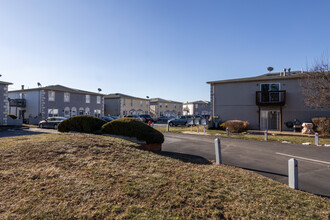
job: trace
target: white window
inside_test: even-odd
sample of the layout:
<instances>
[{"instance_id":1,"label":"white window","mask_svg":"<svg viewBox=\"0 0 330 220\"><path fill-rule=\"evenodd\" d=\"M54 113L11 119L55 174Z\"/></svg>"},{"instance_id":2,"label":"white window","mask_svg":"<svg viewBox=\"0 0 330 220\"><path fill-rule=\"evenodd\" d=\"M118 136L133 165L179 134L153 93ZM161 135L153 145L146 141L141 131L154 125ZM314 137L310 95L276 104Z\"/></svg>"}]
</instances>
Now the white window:
<instances>
[{"instance_id":1,"label":"white window","mask_svg":"<svg viewBox=\"0 0 330 220\"><path fill-rule=\"evenodd\" d=\"M127 111L125 109L123 112L124 117L126 114L127 116Z\"/></svg>"},{"instance_id":2,"label":"white window","mask_svg":"<svg viewBox=\"0 0 330 220\"><path fill-rule=\"evenodd\" d=\"M48 109L48 117L54 117L58 116L58 109Z\"/></svg>"},{"instance_id":3,"label":"white window","mask_svg":"<svg viewBox=\"0 0 330 220\"><path fill-rule=\"evenodd\" d=\"M48 101L55 101L55 91L48 91Z\"/></svg>"},{"instance_id":4,"label":"white window","mask_svg":"<svg viewBox=\"0 0 330 220\"><path fill-rule=\"evenodd\" d=\"M126 104L126 101L124 97L123 99L123 106L127 105Z\"/></svg>"},{"instance_id":5,"label":"white window","mask_svg":"<svg viewBox=\"0 0 330 220\"><path fill-rule=\"evenodd\" d=\"M70 108L69 107L65 107L64 112L64 117L69 118L70 116Z\"/></svg>"},{"instance_id":6,"label":"white window","mask_svg":"<svg viewBox=\"0 0 330 220\"><path fill-rule=\"evenodd\" d=\"M146 106L150 105L149 104L149 101L146 101Z\"/></svg>"},{"instance_id":7,"label":"white window","mask_svg":"<svg viewBox=\"0 0 330 220\"><path fill-rule=\"evenodd\" d=\"M133 99L131 99L131 106L133 106Z\"/></svg>"},{"instance_id":8,"label":"white window","mask_svg":"<svg viewBox=\"0 0 330 220\"><path fill-rule=\"evenodd\" d=\"M143 104L143 101L140 101L140 106L144 105Z\"/></svg>"},{"instance_id":9,"label":"white window","mask_svg":"<svg viewBox=\"0 0 330 220\"><path fill-rule=\"evenodd\" d=\"M90 103L90 95L86 95L86 103Z\"/></svg>"},{"instance_id":10,"label":"white window","mask_svg":"<svg viewBox=\"0 0 330 220\"><path fill-rule=\"evenodd\" d=\"M72 107L71 112L71 116L76 116L77 115L77 111L76 107Z\"/></svg>"},{"instance_id":11,"label":"white window","mask_svg":"<svg viewBox=\"0 0 330 220\"><path fill-rule=\"evenodd\" d=\"M90 115L90 108L86 107L85 109L85 113L86 115Z\"/></svg>"},{"instance_id":12,"label":"white window","mask_svg":"<svg viewBox=\"0 0 330 220\"><path fill-rule=\"evenodd\" d=\"M101 115L101 110L97 109L95 109L94 112L94 116L96 117L100 117Z\"/></svg>"},{"instance_id":13,"label":"white window","mask_svg":"<svg viewBox=\"0 0 330 220\"><path fill-rule=\"evenodd\" d=\"M174 104L174 108L176 108L176 104Z\"/></svg>"},{"instance_id":14,"label":"white window","mask_svg":"<svg viewBox=\"0 0 330 220\"><path fill-rule=\"evenodd\" d=\"M84 108L80 107L79 110L79 115L84 115Z\"/></svg>"},{"instance_id":15,"label":"white window","mask_svg":"<svg viewBox=\"0 0 330 220\"><path fill-rule=\"evenodd\" d=\"M169 107L168 106L167 102L165 105L165 108Z\"/></svg>"},{"instance_id":16,"label":"white window","mask_svg":"<svg viewBox=\"0 0 330 220\"><path fill-rule=\"evenodd\" d=\"M159 103L159 107L162 108L162 103Z\"/></svg>"},{"instance_id":17,"label":"white window","mask_svg":"<svg viewBox=\"0 0 330 220\"><path fill-rule=\"evenodd\" d=\"M97 104L101 104L101 96L97 96Z\"/></svg>"},{"instance_id":18,"label":"white window","mask_svg":"<svg viewBox=\"0 0 330 220\"><path fill-rule=\"evenodd\" d=\"M64 93L64 102L70 102L70 93Z\"/></svg>"},{"instance_id":19,"label":"white window","mask_svg":"<svg viewBox=\"0 0 330 220\"><path fill-rule=\"evenodd\" d=\"M197 109L198 108L198 104L195 104L195 108Z\"/></svg>"}]
</instances>

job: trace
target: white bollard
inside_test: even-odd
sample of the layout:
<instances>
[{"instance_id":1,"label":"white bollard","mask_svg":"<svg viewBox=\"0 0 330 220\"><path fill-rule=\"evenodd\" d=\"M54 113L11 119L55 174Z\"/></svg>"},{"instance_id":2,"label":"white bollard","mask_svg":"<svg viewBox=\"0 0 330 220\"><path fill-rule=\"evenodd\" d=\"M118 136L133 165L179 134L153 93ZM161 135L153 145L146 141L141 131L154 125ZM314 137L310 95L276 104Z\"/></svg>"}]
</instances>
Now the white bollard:
<instances>
[{"instance_id":1,"label":"white bollard","mask_svg":"<svg viewBox=\"0 0 330 220\"><path fill-rule=\"evenodd\" d=\"M298 189L298 161L296 159L292 158L288 160L288 181L289 187L294 189Z\"/></svg>"},{"instance_id":2,"label":"white bollard","mask_svg":"<svg viewBox=\"0 0 330 220\"><path fill-rule=\"evenodd\" d=\"M170 128L169 124L169 120L167 123L167 132L169 132L169 126Z\"/></svg>"},{"instance_id":3,"label":"white bollard","mask_svg":"<svg viewBox=\"0 0 330 220\"><path fill-rule=\"evenodd\" d=\"M229 136L229 128L227 126L226 131L226 136Z\"/></svg>"},{"instance_id":4,"label":"white bollard","mask_svg":"<svg viewBox=\"0 0 330 220\"><path fill-rule=\"evenodd\" d=\"M204 125L204 133L206 133L206 125Z\"/></svg>"},{"instance_id":5,"label":"white bollard","mask_svg":"<svg viewBox=\"0 0 330 220\"><path fill-rule=\"evenodd\" d=\"M268 132L267 129L264 133L265 137L264 138L265 141L268 141Z\"/></svg>"},{"instance_id":6,"label":"white bollard","mask_svg":"<svg viewBox=\"0 0 330 220\"><path fill-rule=\"evenodd\" d=\"M190 129L192 133L192 129L193 125L190 125Z\"/></svg>"},{"instance_id":7,"label":"white bollard","mask_svg":"<svg viewBox=\"0 0 330 220\"><path fill-rule=\"evenodd\" d=\"M315 136L315 145L318 146L319 144L319 135L316 131Z\"/></svg>"},{"instance_id":8,"label":"white bollard","mask_svg":"<svg viewBox=\"0 0 330 220\"><path fill-rule=\"evenodd\" d=\"M217 138L213 141L215 141L215 152L216 160L216 164L222 164L221 151L221 143L219 138Z\"/></svg>"},{"instance_id":9,"label":"white bollard","mask_svg":"<svg viewBox=\"0 0 330 220\"><path fill-rule=\"evenodd\" d=\"M154 127L154 122L152 122L151 125L151 127Z\"/></svg>"},{"instance_id":10,"label":"white bollard","mask_svg":"<svg viewBox=\"0 0 330 220\"><path fill-rule=\"evenodd\" d=\"M199 125L195 125L197 126L197 133L199 133Z\"/></svg>"}]
</instances>

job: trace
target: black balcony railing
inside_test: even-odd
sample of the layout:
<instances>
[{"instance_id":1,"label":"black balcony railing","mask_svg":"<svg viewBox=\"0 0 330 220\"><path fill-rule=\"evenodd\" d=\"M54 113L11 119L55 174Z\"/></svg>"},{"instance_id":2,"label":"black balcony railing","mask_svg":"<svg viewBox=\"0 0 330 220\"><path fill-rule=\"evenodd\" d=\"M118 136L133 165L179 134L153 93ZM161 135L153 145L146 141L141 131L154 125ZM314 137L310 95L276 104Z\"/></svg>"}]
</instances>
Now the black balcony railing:
<instances>
[{"instance_id":1,"label":"black balcony railing","mask_svg":"<svg viewBox=\"0 0 330 220\"><path fill-rule=\"evenodd\" d=\"M256 104L259 106L281 106L285 105L286 99L286 91L284 90L280 91L267 91L269 92L261 91L257 91L256 94Z\"/></svg>"},{"instance_id":2,"label":"black balcony railing","mask_svg":"<svg viewBox=\"0 0 330 220\"><path fill-rule=\"evenodd\" d=\"M12 107L26 107L26 100L24 99L9 99L9 105Z\"/></svg>"}]
</instances>

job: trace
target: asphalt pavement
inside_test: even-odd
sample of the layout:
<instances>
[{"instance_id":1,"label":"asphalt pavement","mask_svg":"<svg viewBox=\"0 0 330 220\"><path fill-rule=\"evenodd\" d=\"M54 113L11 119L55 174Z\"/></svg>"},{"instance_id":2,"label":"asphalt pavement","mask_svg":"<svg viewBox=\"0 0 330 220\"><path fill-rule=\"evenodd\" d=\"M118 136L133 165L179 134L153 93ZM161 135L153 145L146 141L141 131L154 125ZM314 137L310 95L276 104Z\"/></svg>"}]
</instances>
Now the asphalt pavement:
<instances>
[{"instance_id":1,"label":"asphalt pavement","mask_svg":"<svg viewBox=\"0 0 330 220\"><path fill-rule=\"evenodd\" d=\"M330 198L330 147L325 147L307 146L295 144L284 144L276 142L268 142L249 140L226 138L221 138L222 160L224 164L239 167L248 170L253 171L265 176L286 184L288 183L288 160L295 157L298 161L299 190L305 191ZM186 134L165 133L165 141L162 148L163 151L167 151L193 155L202 157L209 160L215 160L215 154L214 137L198 135Z\"/></svg>"}]
</instances>

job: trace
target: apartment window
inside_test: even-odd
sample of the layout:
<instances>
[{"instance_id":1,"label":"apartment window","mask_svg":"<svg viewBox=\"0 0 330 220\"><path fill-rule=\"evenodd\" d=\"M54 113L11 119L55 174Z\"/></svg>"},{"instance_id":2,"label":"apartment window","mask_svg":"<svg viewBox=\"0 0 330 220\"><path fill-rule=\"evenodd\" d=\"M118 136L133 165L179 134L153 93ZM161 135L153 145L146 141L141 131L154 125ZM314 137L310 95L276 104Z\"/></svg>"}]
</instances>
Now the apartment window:
<instances>
[{"instance_id":1,"label":"apartment window","mask_svg":"<svg viewBox=\"0 0 330 220\"><path fill-rule=\"evenodd\" d=\"M90 115L90 108L86 107L85 109L85 113L86 115Z\"/></svg>"},{"instance_id":2,"label":"apartment window","mask_svg":"<svg viewBox=\"0 0 330 220\"><path fill-rule=\"evenodd\" d=\"M90 103L90 95L86 95L86 103Z\"/></svg>"},{"instance_id":3,"label":"apartment window","mask_svg":"<svg viewBox=\"0 0 330 220\"><path fill-rule=\"evenodd\" d=\"M48 117L54 117L58 116L58 109L48 109Z\"/></svg>"},{"instance_id":4,"label":"apartment window","mask_svg":"<svg viewBox=\"0 0 330 220\"><path fill-rule=\"evenodd\" d=\"M176 108L176 104L174 104L174 108Z\"/></svg>"},{"instance_id":5,"label":"apartment window","mask_svg":"<svg viewBox=\"0 0 330 220\"><path fill-rule=\"evenodd\" d=\"M55 101L55 91L48 91L48 101Z\"/></svg>"},{"instance_id":6,"label":"apartment window","mask_svg":"<svg viewBox=\"0 0 330 220\"><path fill-rule=\"evenodd\" d=\"M97 109L95 110L94 111L94 116L99 118L101 115L101 110Z\"/></svg>"},{"instance_id":7,"label":"apartment window","mask_svg":"<svg viewBox=\"0 0 330 220\"><path fill-rule=\"evenodd\" d=\"M79 115L84 115L84 108L80 107L82 108L79 108Z\"/></svg>"},{"instance_id":8,"label":"apartment window","mask_svg":"<svg viewBox=\"0 0 330 220\"><path fill-rule=\"evenodd\" d=\"M101 96L97 96L97 104L101 104Z\"/></svg>"},{"instance_id":9,"label":"apartment window","mask_svg":"<svg viewBox=\"0 0 330 220\"><path fill-rule=\"evenodd\" d=\"M126 101L124 97L123 99L123 106L127 105L126 104Z\"/></svg>"},{"instance_id":10,"label":"apartment window","mask_svg":"<svg viewBox=\"0 0 330 220\"><path fill-rule=\"evenodd\" d=\"M140 106L144 105L143 104L143 101L140 101Z\"/></svg>"},{"instance_id":11,"label":"apartment window","mask_svg":"<svg viewBox=\"0 0 330 220\"><path fill-rule=\"evenodd\" d=\"M195 104L195 108L197 109L198 108L198 104Z\"/></svg>"},{"instance_id":12,"label":"apartment window","mask_svg":"<svg viewBox=\"0 0 330 220\"><path fill-rule=\"evenodd\" d=\"M163 116L163 112L160 112L160 116Z\"/></svg>"},{"instance_id":13,"label":"apartment window","mask_svg":"<svg viewBox=\"0 0 330 220\"><path fill-rule=\"evenodd\" d=\"M64 93L64 102L70 102L70 93Z\"/></svg>"},{"instance_id":14,"label":"apartment window","mask_svg":"<svg viewBox=\"0 0 330 220\"><path fill-rule=\"evenodd\" d=\"M130 103L132 107L133 105L133 99L131 99L131 103Z\"/></svg>"},{"instance_id":15,"label":"apartment window","mask_svg":"<svg viewBox=\"0 0 330 220\"><path fill-rule=\"evenodd\" d=\"M146 106L150 105L149 104L149 101L146 101Z\"/></svg>"},{"instance_id":16,"label":"apartment window","mask_svg":"<svg viewBox=\"0 0 330 220\"><path fill-rule=\"evenodd\" d=\"M145 114L149 114L149 112L147 111L145 111Z\"/></svg>"},{"instance_id":17,"label":"apartment window","mask_svg":"<svg viewBox=\"0 0 330 220\"><path fill-rule=\"evenodd\" d=\"M64 112L64 117L69 118L70 116L70 108L69 107L65 107Z\"/></svg>"},{"instance_id":18,"label":"apartment window","mask_svg":"<svg viewBox=\"0 0 330 220\"><path fill-rule=\"evenodd\" d=\"M126 110L124 111L123 112L124 117L126 114L127 116L127 111Z\"/></svg>"},{"instance_id":19,"label":"apartment window","mask_svg":"<svg viewBox=\"0 0 330 220\"><path fill-rule=\"evenodd\" d=\"M77 111L76 107L72 107L71 110L71 116L76 116L77 115Z\"/></svg>"},{"instance_id":20,"label":"apartment window","mask_svg":"<svg viewBox=\"0 0 330 220\"><path fill-rule=\"evenodd\" d=\"M159 107L162 108L162 103L159 103Z\"/></svg>"},{"instance_id":21,"label":"apartment window","mask_svg":"<svg viewBox=\"0 0 330 220\"><path fill-rule=\"evenodd\" d=\"M169 107L168 106L167 102L165 105L165 108Z\"/></svg>"}]
</instances>

